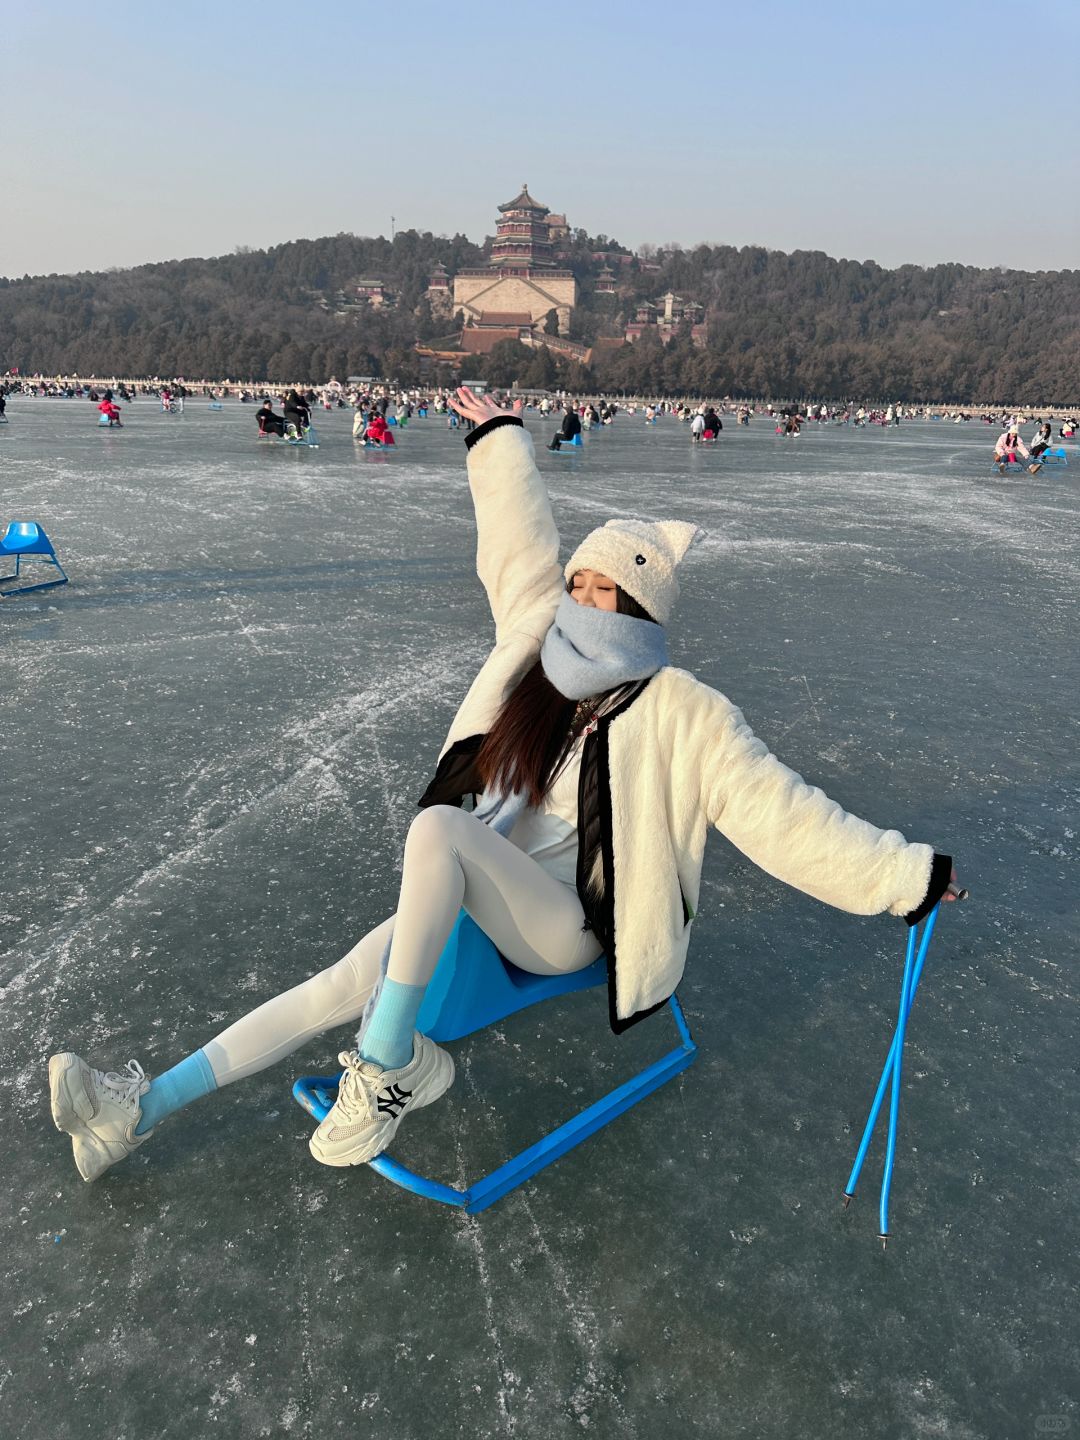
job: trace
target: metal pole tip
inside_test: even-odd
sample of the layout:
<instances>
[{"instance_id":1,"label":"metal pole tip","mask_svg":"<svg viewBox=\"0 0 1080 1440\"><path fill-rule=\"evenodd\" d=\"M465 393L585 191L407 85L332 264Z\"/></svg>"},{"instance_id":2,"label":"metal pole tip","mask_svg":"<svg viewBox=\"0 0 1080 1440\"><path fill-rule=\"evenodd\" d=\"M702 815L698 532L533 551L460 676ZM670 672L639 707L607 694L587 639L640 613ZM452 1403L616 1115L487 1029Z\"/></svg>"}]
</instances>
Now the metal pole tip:
<instances>
[{"instance_id":1,"label":"metal pole tip","mask_svg":"<svg viewBox=\"0 0 1080 1440\"><path fill-rule=\"evenodd\" d=\"M883 1253L887 1250L888 1236L887 1234L880 1234L879 1238L882 1244Z\"/></svg>"},{"instance_id":2,"label":"metal pole tip","mask_svg":"<svg viewBox=\"0 0 1080 1440\"><path fill-rule=\"evenodd\" d=\"M844 1192L842 1198L843 1208L846 1210L849 1206L853 1198L853 1194L848 1192Z\"/></svg>"}]
</instances>

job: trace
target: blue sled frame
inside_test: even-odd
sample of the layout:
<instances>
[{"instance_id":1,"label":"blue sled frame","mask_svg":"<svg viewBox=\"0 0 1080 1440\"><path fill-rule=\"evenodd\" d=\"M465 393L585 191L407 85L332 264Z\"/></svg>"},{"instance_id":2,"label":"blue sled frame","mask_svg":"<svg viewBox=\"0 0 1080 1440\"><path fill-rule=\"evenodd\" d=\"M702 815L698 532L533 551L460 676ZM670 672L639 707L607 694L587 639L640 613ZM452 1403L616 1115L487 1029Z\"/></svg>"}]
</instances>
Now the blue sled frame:
<instances>
[{"instance_id":1,"label":"blue sled frame","mask_svg":"<svg viewBox=\"0 0 1080 1440\"><path fill-rule=\"evenodd\" d=\"M414 1194L475 1214L481 1212L598 1131L691 1065L698 1051L677 998L673 994L668 1002L680 1036L680 1044L659 1060L466 1189L459 1189L417 1174L386 1154L369 1161L369 1168ZM320 1122L334 1103L340 1077L303 1077L294 1084L293 1097Z\"/></svg>"}]
</instances>

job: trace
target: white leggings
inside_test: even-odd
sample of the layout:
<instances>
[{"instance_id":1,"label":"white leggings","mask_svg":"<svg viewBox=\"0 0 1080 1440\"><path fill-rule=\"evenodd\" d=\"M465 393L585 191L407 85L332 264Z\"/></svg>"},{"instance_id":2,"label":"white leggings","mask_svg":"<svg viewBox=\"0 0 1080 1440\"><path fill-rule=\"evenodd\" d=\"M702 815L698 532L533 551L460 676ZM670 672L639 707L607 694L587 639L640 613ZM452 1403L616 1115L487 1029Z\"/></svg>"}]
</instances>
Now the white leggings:
<instances>
[{"instance_id":1,"label":"white leggings","mask_svg":"<svg viewBox=\"0 0 1080 1440\"><path fill-rule=\"evenodd\" d=\"M603 949L593 933L584 929L584 912L575 890L551 877L537 862L468 813L452 807L435 806L421 812L410 828L405 845L398 912L366 935L336 964L252 1011L202 1047L220 1087L267 1068L327 1029L358 1020L377 981L387 941L392 938L388 976L402 984L427 985L461 908L472 917L504 957L523 970L544 975L574 972L591 964Z\"/></svg>"}]
</instances>

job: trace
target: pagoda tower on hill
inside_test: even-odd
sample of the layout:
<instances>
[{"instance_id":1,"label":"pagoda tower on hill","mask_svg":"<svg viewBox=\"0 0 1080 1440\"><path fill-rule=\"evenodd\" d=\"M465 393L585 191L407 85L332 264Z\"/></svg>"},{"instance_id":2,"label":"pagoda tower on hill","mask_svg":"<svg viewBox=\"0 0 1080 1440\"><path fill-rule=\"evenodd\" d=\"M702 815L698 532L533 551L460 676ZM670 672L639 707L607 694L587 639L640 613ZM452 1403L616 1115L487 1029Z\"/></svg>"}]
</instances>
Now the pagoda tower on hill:
<instances>
[{"instance_id":1,"label":"pagoda tower on hill","mask_svg":"<svg viewBox=\"0 0 1080 1440\"><path fill-rule=\"evenodd\" d=\"M523 185L520 195L498 207L500 214L496 229L496 238L492 248L492 266L524 268L553 268L553 246L547 221L550 211L532 198L528 193L527 185Z\"/></svg>"},{"instance_id":2,"label":"pagoda tower on hill","mask_svg":"<svg viewBox=\"0 0 1080 1440\"><path fill-rule=\"evenodd\" d=\"M499 215L490 261L486 266L461 270L454 279L453 308L465 323L482 323L484 313L528 313L534 323L555 309L561 334L569 329L571 313L577 302L577 287L572 271L556 268L548 208L535 201L524 184L518 196L498 207ZM565 217L558 216L559 227L565 227Z\"/></svg>"}]
</instances>

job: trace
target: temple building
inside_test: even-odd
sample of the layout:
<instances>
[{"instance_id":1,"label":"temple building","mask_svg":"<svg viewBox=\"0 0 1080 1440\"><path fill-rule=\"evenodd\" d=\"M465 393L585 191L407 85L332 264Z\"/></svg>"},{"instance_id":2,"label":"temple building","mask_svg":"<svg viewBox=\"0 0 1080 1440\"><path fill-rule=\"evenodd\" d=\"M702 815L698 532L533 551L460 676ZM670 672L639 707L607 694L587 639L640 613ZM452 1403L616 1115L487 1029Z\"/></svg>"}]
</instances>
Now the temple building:
<instances>
[{"instance_id":1,"label":"temple building","mask_svg":"<svg viewBox=\"0 0 1080 1440\"><path fill-rule=\"evenodd\" d=\"M565 216L552 216L548 208L535 201L524 184L519 195L499 207L499 217L490 260L486 266L459 270L453 281L453 310L465 325L478 323L484 314L517 315L527 313L531 322L539 321L554 308L558 316L560 334L569 330L571 313L577 302L577 286L572 271L558 268L554 253L555 238L561 239L567 232Z\"/></svg>"},{"instance_id":2,"label":"temple building","mask_svg":"<svg viewBox=\"0 0 1080 1440\"><path fill-rule=\"evenodd\" d=\"M381 277L375 276L362 277L354 282L354 291L358 300L365 303L372 308L381 308L392 303L392 293L387 284Z\"/></svg>"},{"instance_id":3,"label":"temple building","mask_svg":"<svg viewBox=\"0 0 1080 1440\"><path fill-rule=\"evenodd\" d=\"M549 214L547 221L550 241L556 246L569 239L570 231L565 215Z\"/></svg>"},{"instance_id":4,"label":"temple building","mask_svg":"<svg viewBox=\"0 0 1080 1440\"><path fill-rule=\"evenodd\" d=\"M463 351L470 354L487 354L501 341L506 339L526 341L531 337L533 319L528 311L514 312L483 311L477 320L463 328L461 335L461 346Z\"/></svg>"},{"instance_id":5,"label":"temple building","mask_svg":"<svg viewBox=\"0 0 1080 1440\"><path fill-rule=\"evenodd\" d=\"M433 314L444 314L449 315L451 311L451 293L449 276L445 266L441 262L437 262L430 274L426 293L432 309Z\"/></svg>"},{"instance_id":6,"label":"temple building","mask_svg":"<svg viewBox=\"0 0 1080 1440\"><path fill-rule=\"evenodd\" d=\"M663 308L662 315L657 305L645 300L637 306L634 320L626 326L625 338L628 343L635 343L644 332L653 327L663 344L667 345L675 336L683 323L688 324L691 341L700 349L707 344L707 327L703 320L703 307L696 302L686 301L669 291L662 298Z\"/></svg>"}]
</instances>

